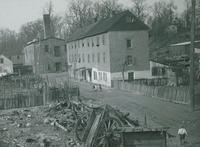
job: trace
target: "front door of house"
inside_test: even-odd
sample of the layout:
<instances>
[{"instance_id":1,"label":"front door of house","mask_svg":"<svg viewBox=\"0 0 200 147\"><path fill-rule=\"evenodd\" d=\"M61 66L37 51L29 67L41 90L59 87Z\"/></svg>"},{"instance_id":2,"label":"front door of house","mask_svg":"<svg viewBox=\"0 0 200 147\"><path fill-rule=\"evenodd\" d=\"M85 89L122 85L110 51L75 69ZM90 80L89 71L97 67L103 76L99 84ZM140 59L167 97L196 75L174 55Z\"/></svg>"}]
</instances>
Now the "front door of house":
<instances>
[{"instance_id":1,"label":"front door of house","mask_svg":"<svg viewBox=\"0 0 200 147\"><path fill-rule=\"evenodd\" d=\"M134 80L134 72L129 72L128 75L128 80L130 81Z\"/></svg>"}]
</instances>

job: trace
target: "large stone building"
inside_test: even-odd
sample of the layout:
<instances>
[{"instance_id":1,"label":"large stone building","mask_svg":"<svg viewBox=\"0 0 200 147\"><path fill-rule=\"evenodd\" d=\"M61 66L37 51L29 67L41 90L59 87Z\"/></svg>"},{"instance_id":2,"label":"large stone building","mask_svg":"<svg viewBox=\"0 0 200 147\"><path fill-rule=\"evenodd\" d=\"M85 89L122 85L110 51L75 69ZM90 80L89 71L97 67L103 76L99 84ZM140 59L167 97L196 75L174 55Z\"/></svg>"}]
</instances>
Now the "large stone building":
<instances>
[{"instance_id":1,"label":"large stone building","mask_svg":"<svg viewBox=\"0 0 200 147\"><path fill-rule=\"evenodd\" d=\"M0 55L0 77L4 75L13 73L13 65L12 61L3 55Z\"/></svg>"},{"instance_id":2,"label":"large stone building","mask_svg":"<svg viewBox=\"0 0 200 147\"><path fill-rule=\"evenodd\" d=\"M66 69L67 61L66 59L67 55L67 51L65 41L64 39L54 37L53 33L52 32L50 20L50 16L47 14L46 13L43 17L44 21L44 39L36 39L26 44L28 45L24 48L25 60L25 65L31 65L33 69L33 73L37 74L48 73L65 71Z\"/></svg>"},{"instance_id":3,"label":"large stone building","mask_svg":"<svg viewBox=\"0 0 200 147\"><path fill-rule=\"evenodd\" d=\"M129 11L125 11L118 14L113 15L113 17L102 20L90 25L85 28L79 30L73 34L67 42L68 58L68 63L72 67L68 70L72 72L70 74L76 78L86 80L95 83L104 85L111 86L112 80L122 80L123 78L127 80L131 80L135 79L142 78L149 76L149 61L148 36L148 32L149 28Z\"/></svg>"}]
</instances>

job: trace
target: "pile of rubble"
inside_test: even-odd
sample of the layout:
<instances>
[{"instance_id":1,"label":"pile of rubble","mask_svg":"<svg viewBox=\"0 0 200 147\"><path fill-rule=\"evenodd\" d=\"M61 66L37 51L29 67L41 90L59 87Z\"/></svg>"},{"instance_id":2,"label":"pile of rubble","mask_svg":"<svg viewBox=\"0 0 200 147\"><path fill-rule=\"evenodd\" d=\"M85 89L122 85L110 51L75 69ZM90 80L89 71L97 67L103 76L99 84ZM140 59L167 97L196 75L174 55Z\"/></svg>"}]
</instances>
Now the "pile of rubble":
<instances>
[{"instance_id":1,"label":"pile of rubble","mask_svg":"<svg viewBox=\"0 0 200 147\"><path fill-rule=\"evenodd\" d=\"M52 106L52 105L44 107L39 107L23 109L8 110L1 112L0 117L1 126L0 127L0 140L10 145L8 147L36 147L34 146L41 147L54 147L65 146L80 147L81 145L74 139L73 132L73 128L76 122L71 110L64 106L59 104ZM62 109L58 109L59 106Z\"/></svg>"},{"instance_id":2,"label":"pile of rubble","mask_svg":"<svg viewBox=\"0 0 200 147\"><path fill-rule=\"evenodd\" d=\"M81 103L64 101L55 104L51 104L47 106L30 108L22 109L8 110L0 112L0 132L1 132L0 136L0 140L8 143L10 147L39 147L60 147L64 146L75 147L79 147L84 146L74 138L74 130L77 120L81 114L86 114L89 112L81 108L82 107ZM137 121L132 121L133 124L137 124ZM87 101L86 103L92 103ZM122 115L125 117L127 115Z\"/></svg>"}]
</instances>

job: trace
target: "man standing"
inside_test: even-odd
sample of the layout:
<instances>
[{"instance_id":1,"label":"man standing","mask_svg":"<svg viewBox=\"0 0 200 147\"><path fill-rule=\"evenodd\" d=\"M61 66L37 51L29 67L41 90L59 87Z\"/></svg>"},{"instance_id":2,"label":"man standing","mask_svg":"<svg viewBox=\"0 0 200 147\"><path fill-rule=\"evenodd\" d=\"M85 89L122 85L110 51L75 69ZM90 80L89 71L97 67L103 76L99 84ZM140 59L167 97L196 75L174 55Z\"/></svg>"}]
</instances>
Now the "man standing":
<instances>
[{"instance_id":1,"label":"man standing","mask_svg":"<svg viewBox=\"0 0 200 147\"><path fill-rule=\"evenodd\" d=\"M187 134L187 132L183 125L179 128L178 133L178 134L180 138L180 143L182 146L185 142L185 138Z\"/></svg>"}]
</instances>

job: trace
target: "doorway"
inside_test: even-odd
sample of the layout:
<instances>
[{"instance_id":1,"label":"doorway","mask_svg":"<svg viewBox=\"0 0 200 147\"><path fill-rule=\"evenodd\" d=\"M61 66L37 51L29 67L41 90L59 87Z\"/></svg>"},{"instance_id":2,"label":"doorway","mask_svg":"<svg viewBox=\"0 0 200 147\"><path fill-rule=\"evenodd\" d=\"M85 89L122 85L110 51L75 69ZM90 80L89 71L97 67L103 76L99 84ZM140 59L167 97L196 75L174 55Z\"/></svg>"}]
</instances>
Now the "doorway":
<instances>
[{"instance_id":1,"label":"doorway","mask_svg":"<svg viewBox=\"0 0 200 147\"><path fill-rule=\"evenodd\" d=\"M134 79L134 72L129 72L128 75L128 79L129 81L133 81Z\"/></svg>"}]
</instances>

